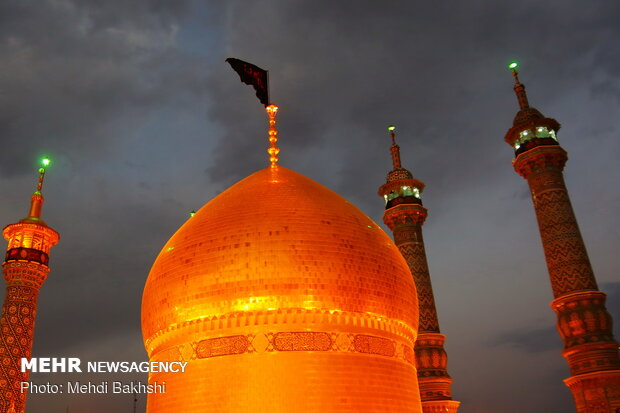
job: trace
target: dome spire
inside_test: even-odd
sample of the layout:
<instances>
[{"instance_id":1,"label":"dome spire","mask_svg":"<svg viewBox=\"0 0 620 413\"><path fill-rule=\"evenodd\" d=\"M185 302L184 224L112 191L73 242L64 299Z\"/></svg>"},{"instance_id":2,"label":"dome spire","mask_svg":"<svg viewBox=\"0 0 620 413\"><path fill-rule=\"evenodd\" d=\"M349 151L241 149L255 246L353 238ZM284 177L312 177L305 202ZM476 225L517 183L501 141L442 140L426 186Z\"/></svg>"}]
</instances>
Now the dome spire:
<instances>
[{"instance_id":1,"label":"dome spire","mask_svg":"<svg viewBox=\"0 0 620 413\"><path fill-rule=\"evenodd\" d=\"M392 141L391 152L393 165L394 169L399 169L403 166L401 166L400 151L400 147L396 144L395 137L395 131L396 127L393 125L388 126L389 135Z\"/></svg>"},{"instance_id":2,"label":"dome spire","mask_svg":"<svg viewBox=\"0 0 620 413\"><path fill-rule=\"evenodd\" d=\"M521 110L529 108L529 104L525 90L525 86L521 83L518 77L518 70L517 72L518 62L513 62L509 64L508 68L511 70L515 80L514 90L517 96L520 108Z\"/></svg>"},{"instance_id":3,"label":"dome spire","mask_svg":"<svg viewBox=\"0 0 620 413\"><path fill-rule=\"evenodd\" d=\"M269 118L269 138L270 146L267 151L269 154L269 159L271 164L271 168L277 168L278 156L280 150L277 144L278 137L277 139L276 119L276 115L279 109L277 105L273 104L266 105L266 111Z\"/></svg>"},{"instance_id":4,"label":"dome spire","mask_svg":"<svg viewBox=\"0 0 620 413\"><path fill-rule=\"evenodd\" d=\"M39 177L37 185L37 188L31 197L31 203L29 213L26 219L30 219L39 220L41 217L41 212L42 206L44 202L44 198L41 191L43 186L46 169L46 167L50 165L51 161L48 157L44 157L41 161L41 166L38 171L39 173Z\"/></svg>"}]
</instances>

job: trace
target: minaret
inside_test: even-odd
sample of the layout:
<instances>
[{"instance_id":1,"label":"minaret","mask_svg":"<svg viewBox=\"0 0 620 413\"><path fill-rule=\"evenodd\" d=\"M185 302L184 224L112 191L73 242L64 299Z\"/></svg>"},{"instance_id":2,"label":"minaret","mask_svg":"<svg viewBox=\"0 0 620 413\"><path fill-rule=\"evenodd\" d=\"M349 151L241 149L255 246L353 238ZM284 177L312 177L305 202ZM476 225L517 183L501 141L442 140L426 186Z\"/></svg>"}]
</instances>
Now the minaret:
<instances>
[{"instance_id":1,"label":"minaret","mask_svg":"<svg viewBox=\"0 0 620 413\"><path fill-rule=\"evenodd\" d=\"M519 80L515 62L508 67L513 71L516 92L520 108L504 140L515 149L514 169L528 181L537 218L554 297L551 306L558 316L557 328L564 342L563 354L569 365L572 376L564 381L572 392L578 413L617 413L620 409L620 364L617 345L612 332L612 320L605 306L605 294L599 291L571 204L565 184L562 171L567 160L567 152L559 145L556 134L560 126L556 120L544 117L539 111L529 106L524 86Z\"/></svg>"},{"instance_id":2,"label":"minaret","mask_svg":"<svg viewBox=\"0 0 620 413\"><path fill-rule=\"evenodd\" d=\"M425 186L422 182L413 178L411 172L401 167L400 149L395 140L395 127L391 125L388 129L392 141L391 150L393 169L387 174L387 183L381 186L378 193L384 198L386 204L383 220L393 233L395 242L407 262L415 282L419 305L419 331L415 346L415 360L422 403L423 413L456 413L461 402L451 400L451 379L447 371L447 355L444 349L445 336L440 332L422 234L422 227L427 216L427 209L423 207L420 196Z\"/></svg>"},{"instance_id":3,"label":"minaret","mask_svg":"<svg viewBox=\"0 0 620 413\"><path fill-rule=\"evenodd\" d=\"M39 178L37 189L32 195L29 215L17 223L11 224L4 228L3 234L8 243L6 257L2 267L7 286L0 323L1 330L0 341L0 413L25 413L26 392L21 392L21 382L28 380L28 372L21 373L21 358L30 358L31 356L39 290L46 278L50 270L48 266L50 248L59 241L59 234L48 226L41 218L41 210L44 200L41 192L45 171L50 162L48 158L43 158L43 165L39 170Z\"/></svg>"}]
</instances>

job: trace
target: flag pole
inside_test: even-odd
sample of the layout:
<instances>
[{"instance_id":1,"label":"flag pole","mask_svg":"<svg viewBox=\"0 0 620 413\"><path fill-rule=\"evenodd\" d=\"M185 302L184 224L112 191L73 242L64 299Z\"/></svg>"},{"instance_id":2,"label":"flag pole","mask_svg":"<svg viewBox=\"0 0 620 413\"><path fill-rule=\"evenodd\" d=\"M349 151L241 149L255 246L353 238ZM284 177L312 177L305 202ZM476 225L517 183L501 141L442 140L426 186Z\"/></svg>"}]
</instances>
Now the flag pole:
<instances>
[{"instance_id":1,"label":"flag pole","mask_svg":"<svg viewBox=\"0 0 620 413\"><path fill-rule=\"evenodd\" d=\"M269 120L269 128L268 132L270 145L267 151L269 155L270 165L273 172L277 169L278 155L280 151L277 142L276 115L278 111L278 106L270 102L269 93L269 72L253 64L234 58L227 58L225 61L230 64L233 70L240 76L240 80L245 84L252 85L260 102L264 104Z\"/></svg>"},{"instance_id":2,"label":"flag pole","mask_svg":"<svg viewBox=\"0 0 620 413\"><path fill-rule=\"evenodd\" d=\"M269 104L266 106L266 110L269 120L269 132L268 130L270 146L267 151L269 155L270 165L272 169L277 168L278 156L280 150L277 144L277 137L276 120L276 116L279 109L277 105L271 103L269 99L269 71L266 71L267 83L267 96Z\"/></svg>"},{"instance_id":3,"label":"flag pole","mask_svg":"<svg viewBox=\"0 0 620 413\"><path fill-rule=\"evenodd\" d=\"M269 77L269 72L267 69L266 74L266 80L267 98L267 103L269 103L265 106L267 106L270 104L271 104L270 98L270 94Z\"/></svg>"},{"instance_id":4,"label":"flag pole","mask_svg":"<svg viewBox=\"0 0 620 413\"><path fill-rule=\"evenodd\" d=\"M269 132L268 130L270 146L267 151L269 155L269 159L271 164L271 168L273 169L277 168L278 156L280 150L277 144L278 137L277 139L276 119L276 115L278 111L278 107L274 104L270 104L266 106L266 110L269 120Z\"/></svg>"}]
</instances>

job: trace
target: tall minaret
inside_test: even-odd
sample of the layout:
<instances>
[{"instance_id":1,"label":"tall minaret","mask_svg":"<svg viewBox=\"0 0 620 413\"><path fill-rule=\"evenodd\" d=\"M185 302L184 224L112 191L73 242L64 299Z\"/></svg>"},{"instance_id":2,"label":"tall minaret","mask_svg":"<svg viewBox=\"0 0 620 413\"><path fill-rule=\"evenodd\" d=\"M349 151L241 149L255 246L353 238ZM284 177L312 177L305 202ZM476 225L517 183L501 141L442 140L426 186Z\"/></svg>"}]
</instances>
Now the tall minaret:
<instances>
[{"instance_id":1,"label":"tall minaret","mask_svg":"<svg viewBox=\"0 0 620 413\"><path fill-rule=\"evenodd\" d=\"M39 170L39 178L37 189L32 195L29 215L17 223L11 224L4 228L3 234L8 243L6 257L2 267L7 286L0 323L0 413L24 413L26 393L21 391L21 383L28 380L28 373L21 373L21 358L30 358L31 356L39 290L46 278L50 270L48 266L50 248L59 241L59 234L48 226L41 218L41 211L44 199L41 193L45 171L50 162L48 158L43 158L43 165Z\"/></svg>"},{"instance_id":2,"label":"tall minaret","mask_svg":"<svg viewBox=\"0 0 620 413\"><path fill-rule=\"evenodd\" d=\"M556 134L560 126L556 120L544 117L539 111L529 106L524 86L519 80L515 62L508 67L513 71L516 92L520 108L504 140L515 149L514 169L528 181L537 218L554 297L551 306L558 316L557 328L564 342L563 356L567 359L572 376L564 381L572 391L578 413L620 413L620 363L617 343L614 339L612 331L612 319L605 307L605 294L599 291L571 204L562 173L568 154L558 143Z\"/></svg>"},{"instance_id":3,"label":"tall minaret","mask_svg":"<svg viewBox=\"0 0 620 413\"><path fill-rule=\"evenodd\" d=\"M447 371L447 355L444 349L445 336L440 333L439 327L422 234L422 226L427 216L427 209L422 206L420 195L424 188L424 183L413 178L411 172L401 167L400 150L395 141L395 127L391 125L388 129L392 141L391 150L393 169L387 174L387 183L381 186L378 193L384 198L386 204L383 220L393 233L395 242L408 264L415 282L418 296L420 320L418 337L415 343L415 360L423 409L423 413L456 413L461 402L451 400L451 379Z\"/></svg>"}]
</instances>

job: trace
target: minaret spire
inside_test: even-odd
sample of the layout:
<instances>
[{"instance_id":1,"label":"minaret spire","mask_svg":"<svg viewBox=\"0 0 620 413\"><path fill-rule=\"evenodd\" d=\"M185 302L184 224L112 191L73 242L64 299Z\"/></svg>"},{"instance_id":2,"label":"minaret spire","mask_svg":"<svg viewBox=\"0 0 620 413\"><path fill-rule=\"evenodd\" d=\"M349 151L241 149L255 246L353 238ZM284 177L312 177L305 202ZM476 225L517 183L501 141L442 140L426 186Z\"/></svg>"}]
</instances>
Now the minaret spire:
<instances>
[{"instance_id":1,"label":"minaret spire","mask_svg":"<svg viewBox=\"0 0 620 413\"><path fill-rule=\"evenodd\" d=\"M419 332L415 345L415 362L418 374L419 389L424 413L446 412L457 413L460 402L452 400L451 391L451 379L447 371L447 354L444 348L445 337L440 331L422 233L422 226L427 216L427 209L422 205L421 196L424 186L422 182L413 178L411 172L401 166L400 149L395 140L395 125L387 128L392 141L391 150L393 169L388 173L386 183L379 188L379 195L383 197L385 202L384 222L393 233L395 243L409 266L417 290L419 311Z\"/></svg>"},{"instance_id":2,"label":"minaret spire","mask_svg":"<svg viewBox=\"0 0 620 413\"><path fill-rule=\"evenodd\" d=\"M42 166L39 170L39 178L37 186L37 191L39 192L42 190L44 179L46 169L45 168L50 165L51 161L48 157L44 157L42 160Z\"/></svg>"},{"instance_id":3,"label":"minaret spire","mask_svg":"<svg viewBox=\"0 0 620 413\"><path fill-rule=\"evenodd\" d=\"M520 81L518 77L518 70L517 72L518 62L512 62L508 67L512 72L515 81L514 90L517 96L519 104L521 110L529 108L529 104L527 96L524 85Z\"/></svg>"},{"instance_id":4,"label":"minaret spire","mask_svg":"<svg viewBox=\"0 0 620 413\"><path fill-rule=\"evenodd\" d=\"M400 148L396 143L395 136L395 132L396 128L393 124L388 127L389 134L392 142L391 151L392 160L394 169L401 169Z\"/></svg>"},{"instance_id":5,"label":"minaret spire","mask_svg":"<svg viewBox=\"0 0 620 413\"><path fill-rule=\"evenodd\" d=\"M47 225L41 218L41 208L44 200L41 193L45 171L50 162L49 158L44 158L39 173L39 179L36 190L31 197L31 205L28 217L4 228L3 234L8 243L6 257L2 265L4 276L7 286L0 321L0 381L6 384L0 394L0 413L24 413L27 389L22 389L22 382L28 381L28 372L21 372L21 358L31 358L38 294L50 270L48 266L50 248L59 241L59 234Z\"/></svg>"},{"instance_id":6,"label":"minaret spire","mask_svg":"<svg viewBox=\"0 0 620 413\"><path fill-rule=\"evenodd\" d=\"M41 216L41 212L42 206L44 202L44 198L42 194L42 190L46 169L46 167L50 165L51 161L47 156L42 159L42 166L38 169L39 177L36 191L32 194L31 199L31 203L29 213L26 219L35 220L40 220Z\"/></svg>"},{"instance_id":7,"label":"minaret spire","mask_svg":"<svg viewBox=\"0 0 620 413\"><path fill-rule=\"evenodd\" d=\"M556 135L560 125L553 119L547 118L533 108L529 108L523 85L519 81L515 69L517 64L510 64L516 83L515 87L521 108L505 138L506 142L515 149L515 157L512 163L516 172L527 180L535 209L554 299L550 305L557 315L557 328L564 342L563 355L566 359L572 375L564 381L572 392L578 413L617 412L620 407L618 392L620 385L620 361L617 344L612 333L612 319L605 306L606 295L599 290L578 225L564 180L563 172L568 156L557 140Z\"/></svg>"}]
</instances>

